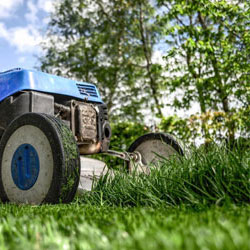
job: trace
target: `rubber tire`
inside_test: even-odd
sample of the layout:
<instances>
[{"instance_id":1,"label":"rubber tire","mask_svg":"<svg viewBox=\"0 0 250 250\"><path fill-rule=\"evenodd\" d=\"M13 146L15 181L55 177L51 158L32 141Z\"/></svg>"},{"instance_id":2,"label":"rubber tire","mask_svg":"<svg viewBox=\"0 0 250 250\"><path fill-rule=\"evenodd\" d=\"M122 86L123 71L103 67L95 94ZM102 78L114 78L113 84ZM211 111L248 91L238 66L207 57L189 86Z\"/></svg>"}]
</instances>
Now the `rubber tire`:
<instances>
[{"instance_id":1,"label":"rubber tire","mask_svg":"<svg viewBox=\"0 0 250 250\"><path fill-rule=\"evenodd\" d=\"M158 140L162 142L167 145L171 146L174 150L178 154L181 156L184 156L184 153L182 148L178 142L170 135L166 133L148 133L138 138L132 143L128 149L128 152L132 152L137 151L137 148L145 142L152 140ZM131 171L130 163L128 163L127 166L128 170ZM145 161L143 161L144 156L142 154L142 160L144 164L146 164Z\"/></svg>"},{"instance_id":2,"label":"rubber tire","mask_svg":"<svg viewBox=\"0 0 250 250\"><path fill-rule=\"evenodd\" d=\"M43 199L39 204L43 204L47 203L51 204L62 203L68 203L72 201L74 197L78 187L80 176L80 157L78 147L74 137L70 129L60 120L50 115L38 113L27 113L20 116L13 121L5 131L0 142L0 198L2 202L25 203L28 201L24 200L11 200L7 195L4 188L3 181L4 176L2 176L2 161L5 148L8 146L8 141L15 131L27 125L33 126L41 130L48 140L51 150L53 158L53 169L52 178L48 190ZM38 203L30 201L31 204L36 204Z\"/></svg>"}]
</instances>

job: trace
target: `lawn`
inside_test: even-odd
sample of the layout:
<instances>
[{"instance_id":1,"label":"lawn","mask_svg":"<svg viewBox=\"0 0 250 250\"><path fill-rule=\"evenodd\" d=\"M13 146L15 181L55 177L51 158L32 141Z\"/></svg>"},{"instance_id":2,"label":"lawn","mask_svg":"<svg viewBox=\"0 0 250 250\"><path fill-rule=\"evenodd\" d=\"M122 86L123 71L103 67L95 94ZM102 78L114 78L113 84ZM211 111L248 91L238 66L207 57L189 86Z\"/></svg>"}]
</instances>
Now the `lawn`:
<instances>
[{"instance_id":1,"label":"lawn","mask_svg":"<svg viewBox=\"0 0 250 250\"><path fill-rule=\"evenodd\" d=\"M185 158L181 159L163 160L157 168L153 168L150 175L128 174L122 170L105 176L97 182L93 191L77 196L74 202L70 204L48 205L36 206L5 204L0 204L0 249L138 249L246 249L250 249L250 206L249 202L250 196L250 167L249 150L236 150L230 151L225 148L214 148L205 152L195 151Z\"/></svg>"},{"instance_id":2,"label":"lawn","mask_svg":"<svg viewBox=\"0 0 250 250\"><path fill-rule=\"evenodd\" d=\"M0 250L9 249L221 249L249 249L250 206L239 206L231 205L223 207L217 207L215 206L196 209L184 207L170 208L163 207L155 208L136 207L132 208L80 205L77 202L70 205L58 205L54 206L48 205L38 207L7 205L1 206L0 231Z\"/></svg>"}]
</instances>

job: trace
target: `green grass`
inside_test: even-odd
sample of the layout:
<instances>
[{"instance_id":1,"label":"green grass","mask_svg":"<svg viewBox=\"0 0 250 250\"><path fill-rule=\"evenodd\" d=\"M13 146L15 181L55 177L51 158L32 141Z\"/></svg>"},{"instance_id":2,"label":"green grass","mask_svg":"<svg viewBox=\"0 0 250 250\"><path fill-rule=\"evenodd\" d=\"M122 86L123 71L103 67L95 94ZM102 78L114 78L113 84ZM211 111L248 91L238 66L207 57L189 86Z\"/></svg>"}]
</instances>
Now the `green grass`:
<instances>
[{"instance_id":1,"label":"green grass","mask_svg":"<svg viewBox=\"0 0 250 250\"><path fill-rule=\"evenodd\" d=\"M141 174L139 175L134 172L132 175L128 175L126 171L120 172L109 173L99 180L96 184L94 191L86 194L81 201L88 204L100 205L133 206L153 206L155 207L165 205L172 206L183 205L183 204L191 206L204 205L233 203L238 204L245 203L249 203L250 199L250 150L241 150L238 147L231 151L224 147L213 146L206 153L203 149L193 151L189 156L182 158L163 159L156 167L152 166L150 175Z\"/></svg>"},{"instance_id":2,"label":"green grass","mask_svg":"<svg viewBox=\"0 0 250 250\"><path fill-rule=\"evenodd\" d=\"M233 205L225 207L207 207L196 209L192 209L183 207L171 208L164 207L154 208L141 208L101 207L82 205L76 203L69 205L45 206L38 207L5 205L0 206L0 249L106 249L224 249L249 249L249 231L250 221L249 216L250 210L249 206L238 207Z\"/></svg>"},{"instance_id":3,"label":"green grass","mask_svg":"<svg viewBox=\"0 0 250 250\"><path fill-rule=\"evenodd\" d=\"M236 150L230 151L222 147L214 147L205 152L196 149L190 156L181 159L163 160L157 168L153 168L150 175L128 174L124 172L115 172L112 176L108 174L96 183L94 190L77 197L73 203L68 205L19 206L8 204L0 204L0 249L26 249L85 249L197 249L226 249L250 249L250 206L249 202L250 194L250 167L249 150Z\"/></svg>"}]
</instances>

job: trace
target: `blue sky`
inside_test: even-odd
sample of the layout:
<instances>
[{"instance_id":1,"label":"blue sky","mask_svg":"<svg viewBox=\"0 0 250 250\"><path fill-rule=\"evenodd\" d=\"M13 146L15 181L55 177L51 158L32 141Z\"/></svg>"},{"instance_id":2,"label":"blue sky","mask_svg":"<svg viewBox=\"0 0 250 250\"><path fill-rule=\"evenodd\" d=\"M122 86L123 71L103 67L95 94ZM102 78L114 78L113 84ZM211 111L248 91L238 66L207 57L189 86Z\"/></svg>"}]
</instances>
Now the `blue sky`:
<instances>
[{"instance_id":1,"label":"blue sky","mask_svg":"<svg viewBox=\"0 0 250 250\"><path fill-rule=\"evenodd\" d=\"M37 66L39 66L39 61L37 57L42 55L42 52L40 44L44 39L44 35L50 15L53 11L53 4L56 0L0 0L0 71L4 71L13 68L19 67L32 69Z\"/></svg>"}]
</instances>

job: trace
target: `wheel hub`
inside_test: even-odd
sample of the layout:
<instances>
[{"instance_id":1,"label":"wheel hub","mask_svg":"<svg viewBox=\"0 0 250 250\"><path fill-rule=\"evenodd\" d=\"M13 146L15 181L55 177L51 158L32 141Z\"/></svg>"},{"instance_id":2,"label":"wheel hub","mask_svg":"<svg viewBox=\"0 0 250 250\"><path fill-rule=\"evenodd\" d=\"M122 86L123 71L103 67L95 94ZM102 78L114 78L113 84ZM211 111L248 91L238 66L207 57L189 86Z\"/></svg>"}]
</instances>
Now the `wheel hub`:
<instances>
[{"instance_id":1,"label":"wheel hub","mask_svg":"<svg viewBox=\"0 0 250 250\"><path fill-rule=\"evenodd\" d=\"M18 147L13 156L11 164L11 172L13 180L15 184L19 189L24 190L28 190L36 183L39 173L40 167L38 154L34 147L32 145L28 144L23 144Z\"/></svg>"}]
</instances>

